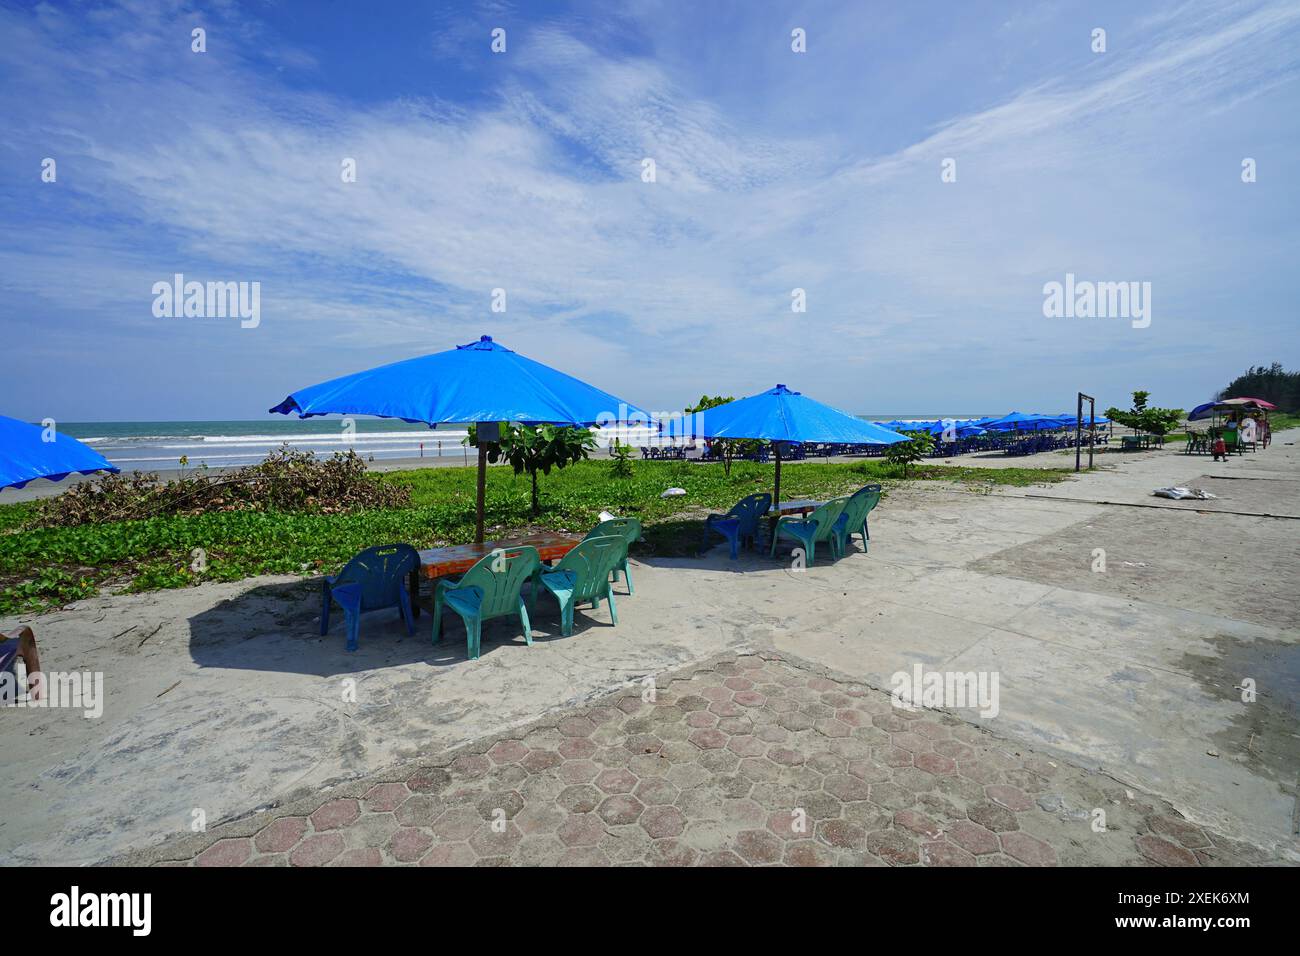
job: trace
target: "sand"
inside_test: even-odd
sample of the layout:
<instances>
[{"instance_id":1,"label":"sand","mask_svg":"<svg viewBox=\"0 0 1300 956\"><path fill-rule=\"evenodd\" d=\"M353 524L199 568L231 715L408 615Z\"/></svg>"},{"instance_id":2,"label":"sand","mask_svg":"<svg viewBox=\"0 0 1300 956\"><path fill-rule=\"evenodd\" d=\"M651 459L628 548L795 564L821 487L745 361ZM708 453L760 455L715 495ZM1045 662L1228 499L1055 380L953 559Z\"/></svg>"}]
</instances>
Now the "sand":
<instances>
[{"instance_id":1,"label":"sand","mask_svg":"<svg viewBox=\"0 0 1300 956\"><path fill-rule=\"evenodd\" d=\"M1260 514L1300 515L1300 461L1294 432L1279 435L1272 449L1220 464L1170 451L1106 457L1107 469L1056 485L979 491L930 482L899 487L872 516L872 551L798 571L788 561L747 554L732 563L722 545L700 559L633 561L635 595L619 597L620 625L611 628L607 612L579 612L575 635L563 639L549 604L535 615L534 646L526 648L510 620L485 627L483 657L467 662L462 628L451 622L442 644L431 645L427 612L410 638L388 611L365 619L358 653L345 653L341 614L326 638L318 636L319 586L312 580L272 577L141 595L103 595L45 615L0 620L0 630L28 620L37 629L46 668L104 672L105 712L96 720L68 710L0 711L0 738L7 769L0 787L0 863L95 863L191 830L200 815L208 827L487 734L657 673L737 649L776 649L887 689L893 672L913 668L998 671L1001 679L1001 712L988 718L966 709L953 712L1010 739L1165 799L1193 821L1300 860L1291 827L1300 757L1296 748L1300 572L1295 519ZM1190 503L1151 498L1151 488L1171 483L1212 487L1220 500ZM1258 699L1247 705L1236 688L1246 677L1258 683ZM1108 553L1105 573L1091 570L1098 547Z\"/></svg>"}]
</instances>

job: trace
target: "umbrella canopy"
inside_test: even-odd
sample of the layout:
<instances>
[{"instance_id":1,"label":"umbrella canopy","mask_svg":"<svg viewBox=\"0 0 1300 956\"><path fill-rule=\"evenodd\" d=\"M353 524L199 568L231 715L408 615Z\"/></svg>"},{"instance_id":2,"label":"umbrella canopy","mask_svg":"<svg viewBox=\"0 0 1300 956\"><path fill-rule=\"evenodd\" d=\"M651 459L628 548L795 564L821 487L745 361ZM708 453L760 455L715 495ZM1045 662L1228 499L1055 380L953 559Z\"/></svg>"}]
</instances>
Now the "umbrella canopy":
<instances>
[{"instance_id":1,"label":"umbrella canopy","mask_svg":"<svg viewBox=\"0 0 1300 956\"><path fill-rule=\"evenodd\" d=\"M1221 404L1232 406L1251 406L1267 410L1276 410L1278 406L1265 400L1249 397L1234 397L1221 400Z\"/></svg>"},{"instance_id":2,"label":"umbrella canopy","mask_svg":"<svg viewBox=\"0 0 1300 956\"><path fill-rule=\"evenodd\" d=\"M694 416L703 426L696 429L696 437L754 439L793 443L814 442L889 445L907 439L878 424L866 421L814 400L779 383L774 389L709 409Z\"/></svg>"},{"instance_id":3,"label":"umbrella canopy","mask_svg":"<svg viewBox=\"0 0 1300 956\"><path fill-rule=\"evenodd\" d=\"M77 440L56 432L52 433L53 441L45 441L46 430L39 426L0 415L0 489L7 487L21 488L33 479L40 478L58 481L72 474L87 474L100 471L116 473L120 470L102 456Z\"/></svg>"},{"instance_id":4,"label":"umbrella canopy","mask_svg":"<svg viewBox=\"0 0 1300 956\"><path fill-rule=\"evenodd\" d=\"M1028 414L1017 412L1012 412L1000 418L981 423L981 426L989 430L999 431L1022 430L1030 431L1045 428L1057 427L1052 417L1038 414Z\"/></svg>"},{"instance_id":5,"label":"umbrella canopy","mask_svg":"<svg viewBox=\"0 0 1300 956\"><path fill-rule=\"evenodd\" d=\"M826 405L779 384L773 389L706 410L690 418L695 437L710 439L748 439L795 443L812 442L888 445L909 440L905 436ZM775 445L775 505L780 503L780 445Z\"/></svg>"},{"instance_id":6,"label":"umbrella canopy","mask_svg":"<svg viewBox=\"0 0 1300 956\"><path fill-rule=\"evenodd\" d=\"M520 355L484 335L477 341L445 351L393 363L297 390L269 412L298 415L302 418L330 414L363 414L429 424L508 422L531 425L546 424L579 427L638 418L651 419L646 412L580 380ZM487 448L479 446L476 540L483 541L483 508Z\"/></svg>"}]
</instances>

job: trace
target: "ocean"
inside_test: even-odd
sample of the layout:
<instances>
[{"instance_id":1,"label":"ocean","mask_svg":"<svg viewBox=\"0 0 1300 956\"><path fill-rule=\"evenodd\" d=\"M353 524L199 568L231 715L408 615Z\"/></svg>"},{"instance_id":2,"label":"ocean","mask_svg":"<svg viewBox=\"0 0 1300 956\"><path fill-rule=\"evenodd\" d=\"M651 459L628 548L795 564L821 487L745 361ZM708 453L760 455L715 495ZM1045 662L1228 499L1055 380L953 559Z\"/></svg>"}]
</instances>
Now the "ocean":
<instances>
[{"instance_id":1,"label":"ocean","mask_svg":"<svg viewBox=\"0 0 1300 956\"><path fill-rule=\"evenodd\" d=\"M467 434L464 426L440 426L434 430L424 425L357 416L349 419L332 416L308 419L276 419L248 421L57 422L57 430L87 444L124 470L148 471L176 469L184 456L188 466L230 467L255 463L283 444L322 456L351 449L367 460L456 457L472 463L475 452L461 443ZM981 415L944 415L906 414L858 416L873 421L934 419L943 417L976 418ZM636 435L624 438L636 445ZM344 428L349 420L353 424L350 431Z\"/></svg>"}]
</instances>

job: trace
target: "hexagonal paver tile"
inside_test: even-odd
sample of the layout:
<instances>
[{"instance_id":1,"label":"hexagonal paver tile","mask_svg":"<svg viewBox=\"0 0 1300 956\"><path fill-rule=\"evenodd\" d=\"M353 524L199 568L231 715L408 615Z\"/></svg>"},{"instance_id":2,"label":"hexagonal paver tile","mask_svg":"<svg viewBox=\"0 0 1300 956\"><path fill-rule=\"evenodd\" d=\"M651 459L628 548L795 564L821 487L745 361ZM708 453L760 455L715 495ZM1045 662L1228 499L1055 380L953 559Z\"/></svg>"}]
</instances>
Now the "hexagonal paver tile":
<instances>
[{"instance_id":1,"label":"hexagonal paver tile","mask_svg":"<svg viewBox=\"0 0 1300 956\"><path fill-rule=\"evenodd\" d=\"M354 822L360 814L360 810L357 800L353 799L342 798L329 801L313 812L310 816L311 823L317 832L341 828Z\"/></svg>"},{"instance_id":2,"label":"hexagonal paver tile","mask_svg":"<svg viewBox=\"0 0 1300 956\"><path fill-rule=\"evenodd\" d=\"M952 824L948 830L948 838L973 854L978 855L985 855L998 852L1000 846L996 834L977 824L969 821L959 821Z\"/></svg>"},{"instance_id":3,"label":"hexagonal paver tile","mask_svg":"<svg viewBox=\"0 0 1300 956\"><path fill-rule=\"evenodd\" d=\"M596 729L596 725L587 716L571 716L560 721L556 728L566 737L589 737ZM639 698L635 698L639 702Z\"/></svg>"},{"instance_id":4,"label":"hexagonal paver tile","mask_svg":"<svg viewBox=\"0 0 1300 956\"><path fill-rule=\"evenodd\" d=\"M702 749L720 749L728 744L728 736L715 728L703 728L692 731L688 737L689 741Z\"/></svg>"},{"instance_id":5,"label":"hexagonal paver tile","mask_svg":"<svg viewBox=\"0 0 1300 956\"><path fill-rule=\"evenodd\" d=\"M895 826L931 840L937 840L944 832L937 822L925 815L912 810L903 810L895 813L893 820Z\"/></svg>"},{"instance_id":6,"label":"hexagonal paver tile","mask_svg":"<svg viewBox=\"0 0 1300 956\"><path fill-rule=\"evenodd\" d=\"M485 755L494 763L499 764L516 763L520 761L530 752L528 747L518 740L499 740L489 748Z\"/></svg>"},{"instance_id":7,"label":"hexagonal paver tile","mask_svg":"<svg viewBox=\"0 0 1300 956\"><path fill-rule=\"evenodd\" d=\"M859 849L865 846L866 829L845 819L832 819L819 822L816 827L816 837L819 841L835 848L852 849Z\"/></svg>"},{"instance_id":8,"label":"hexagonal paver tile","mask_svg":"<svg viewBox=\"0 0 1300 956\"><path fill-rule=\"evenodd\" d=\"M476 861L476 854L466 843L460 842L440 844L432 848L420 861L419 866L444 867L459 867L472 866Z\"/></svg>"},{"instance_id":9,"label":"hexagonal paver tile","mask_svg":"<svg viewBox=\"0 0 1300 956\"><path fill-rule=\"evenodd\" d=\"M869 799L870 786L866 781L856 776L845 774L833 774L825 778L824 787L827 792L843 801L856 801Z\"/></svg>"},{"instance_id":10,"label":"hexagonal paver tile","mask_svg":"<svg viewBox=\"0 0 1300 956\"><path fill-rule=\"evenodd\" d=\"M563 759L558 752L550 750L530 750L528 754L520 761L520 765L532 773L542 773L553 769L563 764Z\"/></svg>"},{"instance_id":11,"label":"hexagonal paver tile","mask_svg":"<svg viewBox=\"0 0 1300 956\"><path fill-rule=\"evenodd\" d=\"M594 846L600 842L605 833L605 828L600 818L592 813L583 813L579 814L571 814L561 825L557 831L557 836L567 846Z\"/></svg>"},{"instance_id":12,"label":"hexagonal paver tile","mask_svg":"<svg viewBox=\"0 0 1300 956\"><path fill-rule=\"evenodd\" d=\"M469 846L481 857L508 857L517 848L524 835L512 821L497 821L481 828L469 841Z\"/></svg>"},{"instance_id":13,"label":"hexagonal paver tile","mask_svg":"<svg viewBox=\"0 0 1300 956\"><path fill-rule=\"evenodd\" d=\"M600 767L591 760L580 759L576 760L566 760L558 769L557 774L567 785L591 783L601 771Z\"/></svg>"},{"instance_id":14,"label":"hexagonal paver tile","mask_svg":"<svg viewBox=\"0 0 1300 956\"><path fill-rule=\"evenodd\" d=\"M867 849L873 854L893 865L910 865L919 862L919 850L915 841L896 830L885 830L868 833L866 841Z\"/></svg>"},{"instance_id":15,"label":"hexagonal paver tile","mask_svg":"<svg viewBox=\"0 0 1300 956\"><path fill-rule=\"evenodd\" d=\"M748 863L756 865L761 864L775 863L780 860L783 852L783 843L777 837L767 830L750 829L736 833L734 844L735 852Z\"/></svg>"},{"instance_id":16,"label":"hexagonal paver tile","mask_svg":"<svg viewBox=\"0 0 1300 956\"><path fill-rule=\"evenodd\" d=\"M622 793L630 793L637 785L638 781L637 777L625 768L610 768L601 772L595 779L595 785L607 794Z\"/></svg>"},{"instance_id":17,"label":"hexagonal paver tile","mask_svg":"<svg viewBox=\"0 0 1300 956\"><path fill-rule=\"evenodd\" d=\"M395 859L401 862L414 862L421 859L434 841L432 836L420 828L399 828L393 835L389 842L389 850Z\"/></svg>"},{"instance_id":18,"label":"hexagonal paver tile","mask_svg":"<svg viewBox=\"0 0 1300 956\"><path fill-rule=\"evenodd\" d=\"M1170 816L1154 816L1147 819L1148 825L1157 833L1175 840L1190 849L1205 848L1211 845L1203 830L1199 827L1181 818Z\"/></svg>"},{"instance_id":19,"label":"hexagonal paver tile","mask_svg":"<svg viewBox=\"0 0 1300 956\"><path fill-rule=\"evenodd\" d=\"M1195 855L1188 850L1160 837L1149 835L1137 837L1135 843L1140 854L1147 859L1162 866L1190 867L1199 865ZM1004 835L1003 842L1005 847L1006 839ZM1016 856L1008 849L1009 854Z\"/></svg>"},{"instance_id":20,"label":"hexagonal paver tile","mask_svg":"<svg viewBox=\"0 0 1300 956\"><path fill-rule=\"evenodd\" d=\"M992 803L985 802L968 808L967 814L970 820L996 833L1018 830L1019 826L1014 814L1005 808Z\"/></svg>"},{"instance_id":21,"label":"hexagonal paver tile","mask_svg":"<svg viewBox=\"0 0 1300 956\"><path fill-rule=\"evenodd\" d=\"M337 832L330 832L306 837L289 855L289 861L291 866L324 866L345 850L345 841L343 835Z\"/></svg>"},{"instance_id":22,"label":"hexagonal paver tile","mask_svg":"<svg viewBox=\"0 0 1300 956\"><path fill-rule=\"evenodd\" d=\"M805 839L787 844L783 856L783 861L786 865L794 867L827 867L835 865L835 858L831 851L824 846L811 840Z\"/></svg>"},{"instance_id":23,"label":"hexagonal paver tile","mask_svg":"<svg viewBox=\"0 0 1300 956\"><path fill-rule=\"evenodd\" d=\"M599 806L596 811L606 824L613 826L627 824L635 822L646 807L635 797L629 794L615 794L606 798Z\"/></svg>"},{"instance_id":24,"label":"hexagonal paver tile","mask_svg":"<svg viewBox=\"0 0 1300 956\"><path fill-rule=\"evenodd\" d=\"M679 836L684 831L686 818L679 809L673 806L653 806L648 808L639 816L638 824L655 840Z\"/></svg>"},{"instance_id":25,"label":"hexagonal paver tile","mask_svg":"<svg viewBox=\"0 0 1300 956\"><path fill-rule=\"evenodd\" d=\"M1056 866L1058 861L1056 851L1048 844L1042 840L1022 832L1002 833L1000 838L1003 851L1013 858L1029 866Z\"/></svg>"},{"instance_id":26,"label":"hexagonal paver tile","mask_svg":"<svg viewBox=\"0 0 1300 956\"><path fill-rule=\"evenodd\" d=\"M919 769L934 775L949 775L956 772L956 763L953 759L934 752L917 754L914 759L915 766Z\"/></svg>"},{"instance_id":27,"label":"hexagonal paver tile","mask_svg":"<svg viewBox=\"0 0 1300 956\"><path fill-rule=\"evenodd\" d=\"M591 739L584 737L566 737L558 743L555 749L564 760L582 760L591 758L599 748Z\"/></svg>"},{"instance_id":28,"label":"hexagonal paver tile","mask_svg":"<svg viewBox=\"0 0 1300 956\"><path fill-rule=\"evenodd\" d=\"M363 847L346 850L327 865L334 867L379 867L383 865L383 859L380 850L375 847Z\"/></svg>"},{"instance_id":29,"label":"hexagonal paver tile","mask_svg":"<svg viewBox=\"0 0 1300 956\"><path fill-rule=\"evenodd\" d=\"M946 841L924 842L921 847L921 861L924 866L945 867L968 866L977 865L976 858L970 853L960 847Z\"/></svg>"},{"instance_id":30,"label":"hexagonal paver tile","mask_svg":"<svg viewBox=\"0 0 1300 956\"><path fill-rule=\"evenodd\" d=\"M404 783L386 783L377 785L366 792L362 799L366 810L372 812L390 812L396 809L411 794Z\"/></svg>"},{"instance_id":31,"label":"hexagonal paver tile","mask_svg":"<svg viewBox=\"0 0 1300 956\"><path fill-rule=\"evenodd\" d=\"M1034 805L1029 796L1019 789L1012 786L995 784L984 787L989 799L1006 808L1013 811L1023 811L1028 810Z\"/></svg>"},{"instance_id":32,"label":"hexagonal paver tile","mask_svg":"<svg viewBox=\"0 0 1300 956\"><path fill-rule=\"evenodd\" d=\"M254 841L257 851L264 853L279 853L286 852L295 846L306 830L306 819L301 817L285 817L273 821L257 834Z\"/></svg>"},{"instance_id":33,"label":"hexagonal paver tile","mask_svg":"<svg viewBox=\"0 0 1300 956\"><path fill-rule=\"evenodd\" d=\"M658 777L644 780L633 790L634 795L646 805L665 805L675 803L680 793L679 788L670 782L667 778Z\"/></svg>"},{"instance_id":34,"label":"hexagonal paver tile","mask_svg":"<svg viewBox=\"0 0 1300 956\"><path fill-rule=\"evenodd\" d=\"M218 840L199 854L194 860L195 866L210 867L239 866L251 857L253 849L253 841L246 838L228 838Z\"/></svg>"},{"instance_id":35,"label":"hexagonal paver tile","mask_svg":"<svg viewBox=\"0 0 1300 956\"><path fill-rule=\"evenodd\" d=\"M434 821L431 827L433 833L447 841L462 841L468 839L481 825L482 819L475 807L460 805L448 809Z\"/></svg>"}]
</instances>

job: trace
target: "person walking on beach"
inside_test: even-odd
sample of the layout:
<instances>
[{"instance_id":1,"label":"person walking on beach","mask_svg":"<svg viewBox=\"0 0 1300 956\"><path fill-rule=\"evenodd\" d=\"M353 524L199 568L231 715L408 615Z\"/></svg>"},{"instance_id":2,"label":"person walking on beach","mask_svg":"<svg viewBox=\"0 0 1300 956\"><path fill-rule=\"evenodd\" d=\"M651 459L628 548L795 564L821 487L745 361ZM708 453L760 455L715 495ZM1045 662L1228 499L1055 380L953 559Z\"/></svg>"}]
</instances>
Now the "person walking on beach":
<instances>
[{"instance_id":1,"label":"person walking on beach","mask_svg":"<svg viewBox=\"0 0 1300 956\"><path fill-rule=\"evenodd\" d=\"M10 634L0 634L0 704L11 704L17 701L18 681L16 670L16 660L21 657L27 672L29 693L33 699L38 700L43 696L39 675L40 665L36 642L32 629L24 624L17 632Z\"/></svg>"}]
</instances>

